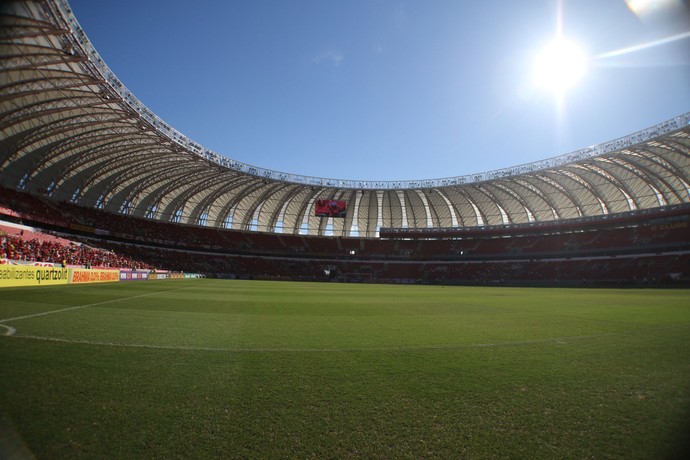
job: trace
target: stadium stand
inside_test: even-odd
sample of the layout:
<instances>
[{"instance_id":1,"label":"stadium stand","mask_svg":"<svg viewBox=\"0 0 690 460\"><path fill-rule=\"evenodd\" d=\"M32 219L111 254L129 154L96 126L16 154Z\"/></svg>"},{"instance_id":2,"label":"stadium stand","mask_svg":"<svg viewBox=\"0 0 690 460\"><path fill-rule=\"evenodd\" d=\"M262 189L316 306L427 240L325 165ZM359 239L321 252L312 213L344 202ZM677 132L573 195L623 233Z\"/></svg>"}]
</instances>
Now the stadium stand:
<instances>
[{"instance_id":1,"label":"stadium stand","mask_svg":"<svg viewBox=\"0 0 690 460\"><path fill-rule=\"evenodd\" d=\"M362 282L533 285L690 285L690 112L628 136L543 161L473 175L426 180L392 181L354 181L301 176L243 164L205 148L166 124L124 87L96 51L65 0L17 0L2 3L0 63L0 219L11 225L26 224L41 231L17 236L6 231L2 248L8 258L66 258L77 265L144 267L191 271L221 277ZM315 216L315 201L332 198L348 204L344 218Z\"/></svg>"},{"instance_id":2,"label":"stadium stand","mask_svg":"<svg viewBox=\"0 0 690 460\"><path fill-rule=\"evenodd\" d=\"M0 261L4 263L19 262L29 262L57 264L68 267L102 268L145 269L153 269L151 265L118 254L110 250L92 248L87 245L71 241L66 239L28 230L20 230L4 225L0 225Z\"/></svg>"},{"instance_id":3,"label":"stadium stand","mask_svg":"<svg viewBox=\"0 0 690 460\"><path fill-rule=\"evenodd\" d=\"M194 227L115 215L66 203L62 205L61 220L45 219L42 213L50 207L40 199L23 193L2 189L4 199L0 214L5 220L40 225L69 239L56 239L46 248L33 253L37 260L46 260L46 251L74 247L74 242L100 249L99 253L122 255L122 260L97 262L95 257L70 259L70 263L110 266L117 264L133 268L156 267L177 271L202 272L209 276L254 279L264 279L414 283L601 286L608 285L688 285L690 280L690 204L642 212L567 221L544 225L488 227L453 231L426 229L416 234L425 238L390 238L388 231L381 231L388 239L341 238L286 235ZM411 232L391 231L394 235ZM70 241L68 246L56 241ZM37 242L32 232L28 237Z\"/></svg>"}]
</instances>

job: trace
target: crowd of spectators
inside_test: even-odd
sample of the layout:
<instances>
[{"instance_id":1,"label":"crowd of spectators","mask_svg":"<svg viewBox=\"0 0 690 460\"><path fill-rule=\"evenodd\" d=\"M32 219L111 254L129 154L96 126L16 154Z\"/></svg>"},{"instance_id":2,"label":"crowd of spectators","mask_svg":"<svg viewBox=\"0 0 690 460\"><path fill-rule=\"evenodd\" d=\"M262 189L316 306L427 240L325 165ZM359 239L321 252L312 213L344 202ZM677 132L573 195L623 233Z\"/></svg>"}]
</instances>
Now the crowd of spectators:
<instances>
[{"instance_id":1,"label":"crowd of spectators","mask_svg":"<svg viewBox=\"0 0 690 460\"><path fill-rule=\"evenodd\" d=\"M177 224L116 214L62 203L59 214L48 202L27 194L0 189L0 214L15 224L35 224L50 231L68 235L69 240L43 242L43 233L25 235L21 244L13 243L11 249L4 241L0 257L81 265L129 268L159 268L228 277L247 278L348 281L359 278L376 282L417 282L435 284L495 284L514 283L546 285L573 285L662 283L667 279L689 281L690 247L687 237L690 220L690 209L687 205L650 212L591 217L587 219L480 229L454 229L455 235L442 231L433 235L420 229L417 236L403 232L379 239L278 234ZM334 267L325 273L323 266Z\"/></svg>"},{"instance_id":2,"label":"crowd of spectators","mask_svg":"<svg viewBox=\"0 0 690 460\"><path fill-rule=\"evenodd\" d=\"M153 269L150 265L132 258L123 256L111 251L96 249L85 245L72 242L65 243L56 238L25 238L21 235L10 235L3 232L0 235L0 259L6 259L10 261L22 261L60 264L64 266L77 266L89 268L114 268L137 269Z\"/></svg>"}]
</instances>

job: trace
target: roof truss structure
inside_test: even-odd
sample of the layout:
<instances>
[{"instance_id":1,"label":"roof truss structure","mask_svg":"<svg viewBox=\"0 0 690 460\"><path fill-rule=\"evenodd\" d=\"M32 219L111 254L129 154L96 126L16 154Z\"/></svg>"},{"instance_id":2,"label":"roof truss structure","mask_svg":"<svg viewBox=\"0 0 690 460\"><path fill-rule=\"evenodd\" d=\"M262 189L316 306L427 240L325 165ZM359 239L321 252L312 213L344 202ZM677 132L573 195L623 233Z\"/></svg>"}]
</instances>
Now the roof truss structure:
<instances>
[{"instance_id":1,"label":"roof truss structure","mask_svg":"<svg viewBox=\"0 0 690 460\"><path fill-rule=\"evenodd\" d=\"M528 223L646 209L690 202L690 112L624 138L541 162L468 176L408 181L353 181L301 176L247 165L212 152L172 128L137 100L107 67L87 38L65 0L5 1L0 6L0 184L55 199L140 217L198 225L293 234L376 237L380 228L439 228ZM345 219L315 217L314 206L316 199L339 199L350 203Z\"/></svg>"}]
</instances>

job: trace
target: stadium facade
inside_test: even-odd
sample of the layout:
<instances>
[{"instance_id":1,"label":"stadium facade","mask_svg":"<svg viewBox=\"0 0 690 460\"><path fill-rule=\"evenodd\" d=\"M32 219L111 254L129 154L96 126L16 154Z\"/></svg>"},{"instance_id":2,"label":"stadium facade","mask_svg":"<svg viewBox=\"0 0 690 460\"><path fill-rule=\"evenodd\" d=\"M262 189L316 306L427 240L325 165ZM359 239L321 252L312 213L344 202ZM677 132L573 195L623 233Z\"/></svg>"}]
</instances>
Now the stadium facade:
<instances>
[{"instance_id":1,"label":"stadium facade","mask_svg":"<svg viewBox=\"0 0 690 460\"><path fill-rule=\"evenodd\" d=\"M331 254L313 265L333 268L331 257L364 253L367 245L376 259L398 257L390 263L404 264L409 257L434 261L452 254L463 256L482 247L479 238L525 237L542 238L566 229L572 242L575 233L614 222L629 229L645 225L673 233L640 238L640 231L624 235L635 248L642 242L656 241L656 252L685 260L688 256L687 230L690 198L690 112L625 137L542 161L467 176L401 181L364 181L309 177L246 164L213 152L174 129L139 101L120 81L98 55L65 0L25 1L4 1L0 8L0 186L6 191L35 197L68 210L66 216L97 211L144 226L159 226L151 232L168 233L169 226L198 228L197 239L210 238L207 230L239 232L258 236L243 236L255 250L262 245L284 248L290 257L311 252L303 237L337 237L338 243L313 243L317 254ZM524 239L517 253L514 245L487 252L503 259L533 260L535 255L555 257L570 247L563 237L553 248L539 254L529 250L539 243ZM324 201L348 204L338 217L317 216L316 206ZM456 241L436 250L404 244L409 238ZM397 240L391 247L364 242L381 237ZM600 241L589 252L579 252L585 258L602 251ZM278 240L261 240L258 235L275 235ZM117 228L108 228L98 234L117 234ZM573 245L586 248L592 242L576 241ZM613 254L628 253L630 248L620 247ZM236 256L242 247L229 245ZM458 247L459 240L476 241ZM382 273L391 267L368 270ZM368 271L360 266L357 273Z\"/></svg>"}]
</instances>

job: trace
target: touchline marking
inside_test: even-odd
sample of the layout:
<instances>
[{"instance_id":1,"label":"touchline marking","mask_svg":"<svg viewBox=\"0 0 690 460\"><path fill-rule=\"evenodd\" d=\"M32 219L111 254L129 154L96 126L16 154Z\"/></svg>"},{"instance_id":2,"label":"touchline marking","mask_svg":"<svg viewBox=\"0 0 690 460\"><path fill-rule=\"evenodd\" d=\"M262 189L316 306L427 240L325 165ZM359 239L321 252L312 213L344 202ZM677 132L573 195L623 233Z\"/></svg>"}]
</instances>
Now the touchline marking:
<instances>
[{"instance_id":1,"label":"touchline marking","mask_svg":"<svg viewBox=\"0 0 690 460\"><path fill-rule=\"evenodd\" d=\"M16 332L15 328L2 324L1 323L25 319L42 316L64 312L79 309L123 301L170 292L186 289L187 287L172 289L128 297L104 301L90 304L64 308L62 309L54 310L28 315L4 319L0 319L0 326L9 330L4 335L8 336L12 335Z\"/></svg>"}]
</instances>

